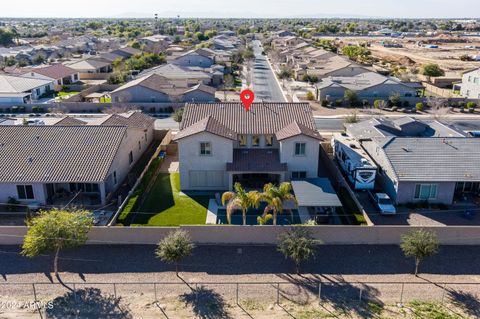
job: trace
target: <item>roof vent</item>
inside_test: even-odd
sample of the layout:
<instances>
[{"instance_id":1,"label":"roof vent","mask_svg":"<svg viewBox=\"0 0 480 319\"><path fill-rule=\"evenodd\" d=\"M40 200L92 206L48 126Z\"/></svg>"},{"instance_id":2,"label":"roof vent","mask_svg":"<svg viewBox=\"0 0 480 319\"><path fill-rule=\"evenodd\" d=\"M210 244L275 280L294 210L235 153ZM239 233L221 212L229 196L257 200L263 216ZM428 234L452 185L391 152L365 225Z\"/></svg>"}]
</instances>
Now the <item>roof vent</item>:
<instances>
[{"instance_id":1,"label":"roof vent","mask_svg":"<svg viewBox=\"0 0 480 319\"><path fill-rule=\"evenodd\" d=\"M33 162L33 158L32 157L28 157L27 160L30 164L31 163Z\"/></svg>"}]
</instances>

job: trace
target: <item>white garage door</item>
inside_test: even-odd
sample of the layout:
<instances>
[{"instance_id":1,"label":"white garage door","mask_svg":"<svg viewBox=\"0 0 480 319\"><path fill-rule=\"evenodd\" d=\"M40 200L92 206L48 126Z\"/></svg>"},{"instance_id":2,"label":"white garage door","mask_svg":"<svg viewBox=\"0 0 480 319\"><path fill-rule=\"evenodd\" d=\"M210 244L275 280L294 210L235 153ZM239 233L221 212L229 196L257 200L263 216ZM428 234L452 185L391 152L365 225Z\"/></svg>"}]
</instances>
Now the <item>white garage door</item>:
<instances>
[{"instance_id":1,"label":"white garage door","mask_svg":"<svg viewBox=\"0 0 480 319\"><path fill-rule=\"evenodd\" d=\"M189 177L190 181L190 187L193 188L205 187L206 188L216 188L221 189L225 188L224 181L224 171L190 171Z\"/></svg>"}]
</instances>

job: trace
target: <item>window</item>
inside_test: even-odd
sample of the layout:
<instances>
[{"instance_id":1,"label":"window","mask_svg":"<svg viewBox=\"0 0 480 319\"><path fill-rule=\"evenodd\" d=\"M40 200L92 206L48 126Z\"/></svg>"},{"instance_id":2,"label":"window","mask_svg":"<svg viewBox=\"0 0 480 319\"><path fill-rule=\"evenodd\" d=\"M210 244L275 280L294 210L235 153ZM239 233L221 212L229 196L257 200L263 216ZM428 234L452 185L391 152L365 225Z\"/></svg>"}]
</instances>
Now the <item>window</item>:
<instances>
[{"instance_id":1,"label":"window","mask_svg":"<svg viewBox=\"0 0 480 319\"><path fill-rule=\"evenodd\" d=\"M206 156L207 155L211 155L212 153L211 146L210 142L201 142L200 145L200 155Z\"/></svg>"},{"instance_id":2,"label":"window","mask_svg":"<svg viewBox=\"0 0 480 319\"><path fill-rule=\"evenodd\" d=\"M435 184L416 184L415 189L415 193L414 198L417 199L424 200L435 199L437 196L437 185Z\"/></svg>"},{"instance_id":3,"label":"window","mask_svg":"<svg viewBox=\"0 0 480 319\"><path fill-rule=\"evenodd\" d=\"M138 147L140 151L141 149L141 141L138 141Z\"/></svg>"},{"instance_id":4,"label":"window","mask_svg":"<svg viewBox=\"0 0 480 319\"><path fill-rule=\"evenodd\" d=\"M291 177L293 179L305 179L307 175L308 174L304 171L295 171L297 172L292 172Z\"/></svg>"},{"instance_id":5,"label":"window","mask_svg":"<svg viewBox=\"0 0 480 319\"><path fill-rule=\"evenodd\" d=\"M148 137L147 133L144 133L145 141L146 143L148 141Z\"/></svg>"},{"instance_id":6,"label":"window","mask_svg":"<svg viewBox=\"0 0 480 319\"><path fill-rule=\"evenodd\" d=\"M133 154L132 150L129 154L129 164L132 164L133 162Z\"/></svg>"},{"instance_id":7,"label":"window","mask_svg":"<svg viewBox=\"0 0 480 319\"><path fill-rule=\"evenodd\" d=\"M295 156L305 156L306 152L306 143L302 142L298 142L300 143L295 143Z\"/></svg>"},{"instance_id":8,"label":"window","mask_svg":"<svg viewBox=\"0 0 480 319\"><path fill-rule=\"evenodd\" d=\"M21 199L25 200L26 199L34 199L33 186L31 185L17 185L17 190L18 198Z\"/></svg>"},{"instance_id":9,"label":"window","mask_svg":"<svg viewBox=\"0 0 480 319\"><path fill-rule=\"evenodd\" d=\"M257 147L260 146L260 136L256 135L253 135L252 138L252 145L253 147Z\"/></svg>"},{"instance_id":10,"label":"window","mask_svg":"<svg viewBox=\"0 0 480 319\"><path fill-rule=\"evenodd\" d=\"M39 90L37 87L36 92L37 97L40 96L41 93L40 88Z\"/></svg>"},{"instance_id":11,"label":"window","mask_svg":"<svg viewBox=\"0 0 480 319\"><path fill-rule=\"evenodd\" d=\"M242 147L246 147L247 145L247 139L246 135L239 135L239 146Z\"/></svg>"},{"instance_id":12,"label":"window","mask_svg":"<svg viewBox=\"0 0 480 319\"><path fill-rule=\"evenodd\" d=\"M269 147L273 146L273 135L266 135L265 138L266 142L266 146Z\"/></svg>"}]
</instances>

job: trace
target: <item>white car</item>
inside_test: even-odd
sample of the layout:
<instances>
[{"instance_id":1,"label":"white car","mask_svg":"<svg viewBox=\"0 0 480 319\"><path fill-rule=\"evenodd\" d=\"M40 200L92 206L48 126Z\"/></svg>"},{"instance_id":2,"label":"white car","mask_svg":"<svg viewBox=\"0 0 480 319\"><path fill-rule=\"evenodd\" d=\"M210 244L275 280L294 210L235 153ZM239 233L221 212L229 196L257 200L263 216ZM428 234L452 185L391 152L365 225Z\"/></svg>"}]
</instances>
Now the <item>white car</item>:
<instances>
[{"instance_id":1,"label":"white car","mask_svg":"<svg viewBox=\"0 0 480 319\"><path fill-rule=\"evenodd\" d=\"M373 197L376 205L382 215L395 215L396 213L396 209L392 201L387 194L383 193L375 193Z\"/></svg>"}]
</instances>

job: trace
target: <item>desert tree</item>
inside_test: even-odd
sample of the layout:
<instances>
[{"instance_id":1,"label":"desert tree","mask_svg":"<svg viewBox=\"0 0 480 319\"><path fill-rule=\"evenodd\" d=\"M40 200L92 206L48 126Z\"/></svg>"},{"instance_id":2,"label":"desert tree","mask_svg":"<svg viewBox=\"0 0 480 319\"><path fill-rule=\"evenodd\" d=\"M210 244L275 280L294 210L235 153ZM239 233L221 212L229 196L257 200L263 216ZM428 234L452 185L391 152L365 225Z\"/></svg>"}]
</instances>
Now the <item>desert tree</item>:
<instances>
[{"instance_id":1,"label":"desert tree","mask_svg":"<svg viewBox=\"0 0 480 319\"><path fill-rule=\"evenodd\" d=\"M306 261L315 256L315 248L320 242L315 240L311 237L310 233L306 227L295 227L288 231L281 234L278 239L278 244L277 249L284 255L286 259L291 259L295 264L297 274L300 274L300 264Z\"/></svg>"},{"instance_id":2,"label":"desert tree","mask_svg":"<svg viewBox=\"0 0 480 319\"><path fill-rule=\"evenodd\" d=\"M156 256L166 263L175 264L176 275L178 276L179 270L179 263L185 258L191 255L193 250L195 246L191 241L190 237L186 231L178 230L170 233L159 242L155 252Z\"/></svg>"},{"instance_id":3,"label":"desert tree","mask_svg":"<svg viewBox=\"0 0 480 319\"><path fill-rule=\"evenodd\" d=\"M58 271L58 263L60 251L66 249L78 247L86 243L90 229L93 225L93 219L90 212L80 210L71 212L63 210L52 209L54 210L40 212L39 215L27 221L28 230L23 242L22 251L23 255L31 258L50 253L54 253L54 270L56 278L61 282Z\"/></svg>"},{"instance_id":4,"label":"desert tree","mask_svg":"<svg viewBox=\"0 0 480 319\"><path fill-rule=\"evenodd\" d=\"M427 230L419 229L408 233L401 236L401 242L400 246L406 257L413 258L415 259L415 268L414 273L416 277L418 275L419 267L420 263L426 258L434 255L438 253L438 248L439 244L436 235L432 232Z\"/></svg>"}]
</instances>

